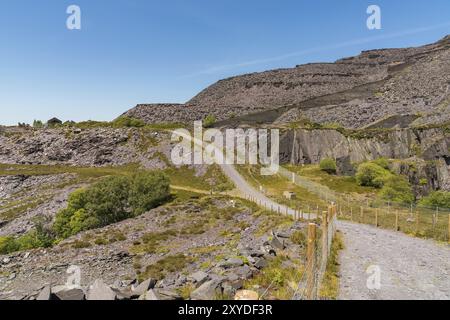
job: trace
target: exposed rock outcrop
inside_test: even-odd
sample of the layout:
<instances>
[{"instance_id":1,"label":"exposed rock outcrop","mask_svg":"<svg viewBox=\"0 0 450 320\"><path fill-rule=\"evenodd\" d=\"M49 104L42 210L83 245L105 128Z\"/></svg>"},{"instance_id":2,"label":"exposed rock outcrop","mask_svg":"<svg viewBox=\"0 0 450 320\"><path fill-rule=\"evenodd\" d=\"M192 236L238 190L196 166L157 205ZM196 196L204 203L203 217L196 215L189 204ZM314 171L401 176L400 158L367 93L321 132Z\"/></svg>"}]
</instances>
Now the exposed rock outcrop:
<instances>
[{"instance_id":1,"label":"exposed rock outcrop","mask_svg":"<svg viewBox=\"0 0 450 320\"><path fill-rule=\"evenodd\" d=\"M401 159L419 163L420 171L415 171L414 177L403 168L397 171L410 176L412 182L418 185L421 178L429 179L427 185L430 189L443 189L448 190L450 182L449 177L450 166L446 161L450 156L450 135L444 130L439 129L419 130L408 129L376 132L366 132L371 135L363 136L361 132L359 136L347 136L336 130L311 130L300 129L286 131L280 141L280 158L282 163L303 164L317 164L324 158L338 159L348 157L351 162L356 163L384 157L390 159Z\"/></svg>"}]
</instances>

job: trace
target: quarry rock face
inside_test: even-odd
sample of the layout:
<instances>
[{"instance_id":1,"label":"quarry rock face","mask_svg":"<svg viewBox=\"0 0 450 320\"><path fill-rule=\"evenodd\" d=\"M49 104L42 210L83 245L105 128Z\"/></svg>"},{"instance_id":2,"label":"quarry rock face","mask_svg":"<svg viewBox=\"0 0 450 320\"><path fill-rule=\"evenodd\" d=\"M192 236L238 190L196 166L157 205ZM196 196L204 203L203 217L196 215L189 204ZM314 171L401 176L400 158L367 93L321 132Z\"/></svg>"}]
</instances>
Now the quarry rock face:
<instances>
[{"instance_id":1,"label":"quarry rock face","mask_svg":"<svg viewBox=\"0 0 450 320\"><path fill-rule=\"evenodd\" d=\"M347 136L335 130L311 130L300 129L296 130L289 130L281 137L280 146L280 162L298 165L307 164L318 164L322 159L331 158L338 160L337 163L346 162L347 174L351 173L348 163L358 163L383 157L390 159L396 159L415 164L415 169L407 170L408 166L395 168L397 172L408 176L410 181L414 185L419 185L420 178L427 179L428 183L421 187L422 192L439 189L449 190L450 154L450 135L444 130L434 129L417 131L412 129L407 129L390 131L379 134L374 133L370 136L363 137Z\"/></svg>"}]
</instances>

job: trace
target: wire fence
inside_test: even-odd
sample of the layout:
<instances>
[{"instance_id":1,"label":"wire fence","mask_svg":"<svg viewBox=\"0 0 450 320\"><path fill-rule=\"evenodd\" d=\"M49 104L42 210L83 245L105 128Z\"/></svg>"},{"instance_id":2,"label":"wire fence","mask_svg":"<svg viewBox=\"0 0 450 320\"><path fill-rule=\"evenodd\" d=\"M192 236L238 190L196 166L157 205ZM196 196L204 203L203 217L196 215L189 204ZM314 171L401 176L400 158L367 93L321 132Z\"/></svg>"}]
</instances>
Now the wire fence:
<instances>
[{"instance_id":1,"label":"wire fence","mask_svg":"<svg viewBox=\"0 0 450 320\"><path fill-rule=\"evenodd\" d=\"M337 212L337 207L334 205L328 207L328 210L323 212L322 215L320 225L316 223L308 223L308 234L305 271L302 278L298 284L297 289L292 298L294 300L316 300L320 299L319 292L326 270L331 251L333 240L336 234Z\"/></svg>"},{"instance_id":2,"label":"wire fence","mask_svg":"<svg viewBox=\"0 0 450 320\"><path fill-rule=\"evenodd\" d=\"M358 203L345 196L339 195L327 187L308 180L284 168L280 168L280 175L290 180L295 184L311 192L327 202L333 201L338 206L338 218L360 223L371 224L383 228L396 230L419 237L434 239L440 241L450 241L450 208L430 207L413 204L407 205L400 203L390 202L378 200L368 200Z\"/></svg>"},{"instance_id":3,"label":"wire fence","mask_svg":"<svg viewBox=\"0 0 450 320\"><path fill-rule=\"evenodd\" d=\"M318 205L316 209L311 207L306 210L294 209L284 205L281 205L263 196L254 194L255 195L247 194L245 198L272 212L290 217L295 221L308 222L308 238L306 259L305 270L296 284L295 288L291 288L292 292L292 300L315 300L319 299L318 293L324 276L326 271L328 261L331 251L333 240L336 234L336 230L338 207L334 204L326 208L326 211L321 211ZM272 283L260 298L261 300L269 291Z\"/></svg>"}]
</instances>

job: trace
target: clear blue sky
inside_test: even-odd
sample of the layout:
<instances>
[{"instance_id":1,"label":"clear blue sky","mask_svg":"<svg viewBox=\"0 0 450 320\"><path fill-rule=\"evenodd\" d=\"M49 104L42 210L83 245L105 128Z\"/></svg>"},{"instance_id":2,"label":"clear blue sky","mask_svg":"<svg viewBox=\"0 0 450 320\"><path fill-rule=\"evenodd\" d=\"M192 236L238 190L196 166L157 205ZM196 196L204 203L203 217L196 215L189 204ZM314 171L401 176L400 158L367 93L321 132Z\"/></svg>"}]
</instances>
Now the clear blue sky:
<instances>
[{"instance_id":1,"label":"clear blue sky","mask_svg":"<svg viewBox=\"0 0 450 320\"><path fill-rule=\"evenodd\" d=\"M435 41L450 33L450 0L421 1L407 0L346 0L276 0L85 0L0 0L0 124L13 124L56 116L64 120L111 120L137 103L185 102L202 89L220 79L238 74L292 66L309 62L332 61L345 56L350 56L370 48L416 46ZM82 31L69 31L66 27L66 8L72 4L80 5L82 12ZM382 30L368 30L366 26L368 4L378 4L382 10Z\"/></svg>"}]
</instances>

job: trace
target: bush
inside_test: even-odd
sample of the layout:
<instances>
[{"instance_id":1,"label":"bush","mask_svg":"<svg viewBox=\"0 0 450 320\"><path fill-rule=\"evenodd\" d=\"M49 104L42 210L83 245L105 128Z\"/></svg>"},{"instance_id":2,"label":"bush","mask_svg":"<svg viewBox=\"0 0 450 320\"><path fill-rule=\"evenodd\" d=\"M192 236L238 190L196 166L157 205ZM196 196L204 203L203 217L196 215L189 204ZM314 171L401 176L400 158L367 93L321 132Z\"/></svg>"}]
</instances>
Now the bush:
<instances>
[{"instance_id":1,"label":"bush","mask_svg":"<svg viewBox=\"0 0 450 320\"><path fill-rule=\"evenodd\" d=\"M155 172L153 173L142 173L135 175L130 186L129 201L130 204L133 209L134 216L142 214L152 208L159 206L167 199L170 194L170 183L168 177L161 172Z\"/></svg>"},{"instance_id":2,"label":"bush","mask_svg":"<svg viewBox=\"0 0 450 320\"><path fill-rule=\"evenodd\" d=\"M34 120L33 123L33 127L36 128L43 128L44 126L43 122L40 120Z\"/></svg>"},{"instance_id":3,"label":"bush","mask_svg":"<svg viewBox=\"0 0 450 320\"><path fill-rule=\"evenodd\" d=\"M411 185L404 177L391 175L384 183L384 185L379 194L379 197L386 201L397 202L405 204L411 204L415 200Z\"/></svg>"},{"instance_id":4,"label":"bush","mask_svg":"<svg viewBox=\"0 0 450 320\"><path fill-rule=\"evenodd\" d=\"M419 202L420 205L432 207L450 208L450 192L442 191L436 191L425 197Z\"/></svg>"},{"instance_id":5,"label":"bush","mask_svg":"<svg viewBox=\"0 0 450 320\"><path fill-rule=\"evenodd\" d=\"M336 172L336 162L335 160L330 158L325 158L327 159L323 159L320 163L320 168L321 170L326 172L329 174L335 174Z\"/></svg>"},{"instance_id":6,"label":"bush","mask_svg":"<svg viewBox=\"0 0 450 320\"><path fill-rule=\"evenodd\" d=\"M214 115L209 115L204 119L203 124L204 128L209 128L213 126L216 122L216 119Z\"/></svg>"},{"instance_id":7,"label":"bush","mask_svg":"<svg viewBox=\"0 0 450 320\"><path fill-rule=\"evenodd\" d=\"M70 195L67 208L64 209L57 213L53 229L60 238L65 238L83 231L95 228L103 227L143 213L163 203L170 195L169 179L162 172L139 172L130 177L108 177L93 185L85 189L80 189L74 192Z\"/></svg>"},{"instance_id":8,"label":"bush","mask_svg":"<svg viewBox=\"0 0 450 320\"><path fill-rule=\"evenodd\" d=\"M20 246L17 242L13 237L0 237L0 254L8 254L12 252L18 251L20 248Z\"/></svg>"},{"instance_id":9,"label":"bush","mask_svg":"<svg viewBox=\"0 0 450 320\"><path fill-rule=\"evenodd\" d=\"M384 169L389 170L389 166L390 164L388 159L381 157L383 158L379 158L371 162L379 166Z\"/></svg>"},{"instance_id":10,"label":"bush","mask_svg":"<svg viewBox=\"0 0 450 320\"><path fill-rule=\"evenodd\" d=\"M46 248L52 246L54 242L54 237L50 229L44 227L43 223L40 220L36 222L35 221L36 229L30 231L24 235L20 237L16 238L10 237L0 237L0 254L7 254L18 251L29 250L42 247Z\"/></svg>"},{"instance_id":11,"label":"bush","mask_svg":"<svg viewBox=\"0 0 450 320\"><path fill-rule=\"evenodd\" d=\"M133 127L137 128L146 126L145 125L145 122L139 119L137 119L125 116L121 116L112 122L113 127Z\"/></svg>"},{"instance_id":12,"label":"bush","mask_svg":"<svg viewBox=\"0 0 450 320\"><path fill-rule=\"evenodd\" d=\"M392 173L385 169L374 163L369 162L359 165L356 175L356 179L358 184L362 186L366 186L370 187L381 188L386 180L392 176Z\"/></svg>"}]
</instances>

